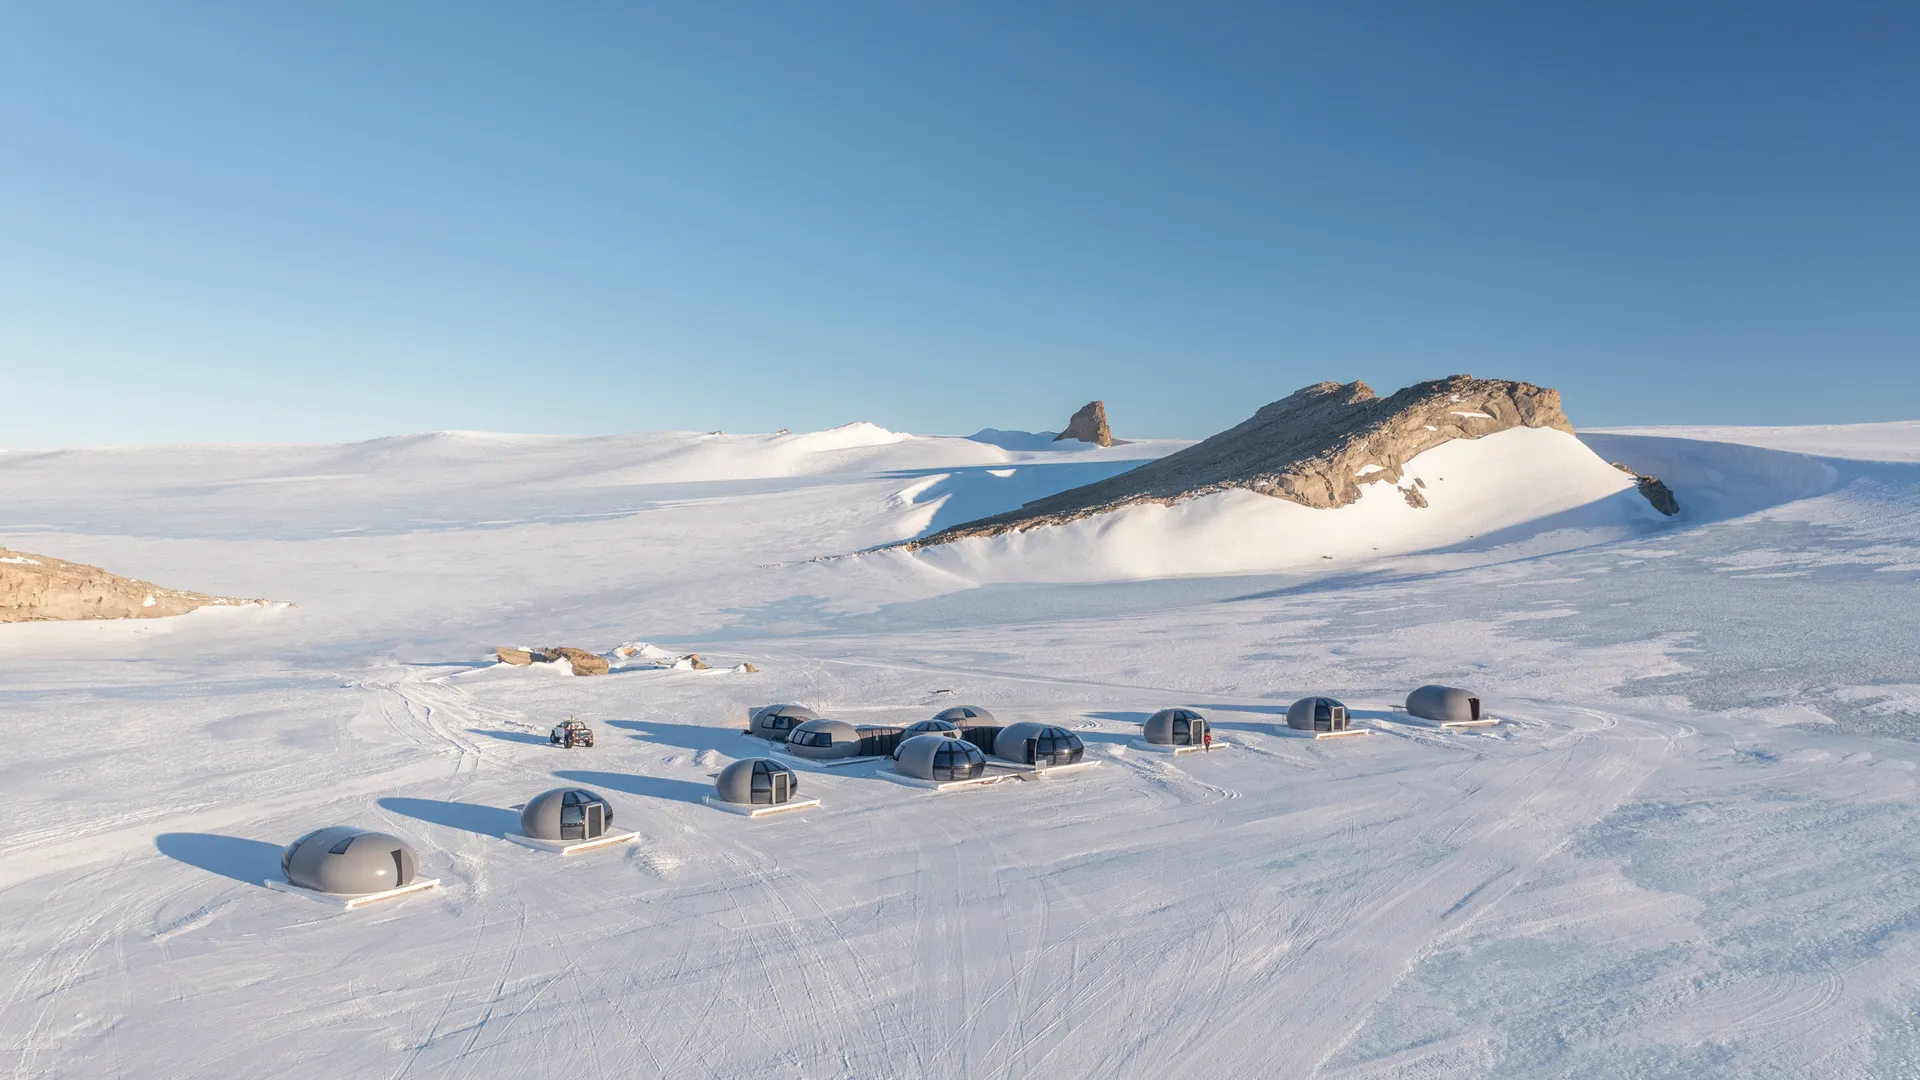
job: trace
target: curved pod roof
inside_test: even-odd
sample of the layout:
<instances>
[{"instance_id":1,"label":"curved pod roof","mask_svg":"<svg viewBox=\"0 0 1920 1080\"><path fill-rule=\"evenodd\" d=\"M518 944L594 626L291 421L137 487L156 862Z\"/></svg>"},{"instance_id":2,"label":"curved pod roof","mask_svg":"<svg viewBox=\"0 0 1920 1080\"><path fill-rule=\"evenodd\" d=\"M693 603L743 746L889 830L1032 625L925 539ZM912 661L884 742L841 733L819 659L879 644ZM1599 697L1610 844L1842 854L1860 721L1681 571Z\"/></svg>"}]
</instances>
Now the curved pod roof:
<instances>
[{"instance_id":1,"label":"curved pod roof","mask_svg":"<svg viewBox=\"0 0 1920 1080\"><path fill-rule=\"evenodd\" d=\"M1408 695L1406 707L1409 714L1442 723L1478 722L1481 718L1481 703L1478 696L1465 689L1431 684L1417 688Z\"/></svg>"},{"instance_id":2,"label":"curved pod roof","mask_svg":"<svg viewBox=\"0 0 1920 1080\"><path fill-rule=\"evenodd\" d=\"M752 714L749 725L750 733L776 742L785 741L791 730L806 722L818 719L817 713L803 706L794 704L775 704L762 707Z\"/></svg>"},{"instance_id":3,"label":"curved pod roof","mask_svg":"<svg viewBox=\"0 0 1920 1080\"><path fill-rule=\"evenodd\" d=\"M1077 735L1063 727L1028 721L1004 727L995 738L994 753L997 757L1027 764L1061 765L1079 763L1084 753L1084 743Z\"/></svg>"},{"instance_id":4,"label":"curved pod roof","mask_svg":"<svg viewBox=\"0 0 1920 1080\"><path fill-rule=\"evenodd\" d=\"M1169 708L1155 713L1143 723L1143 737L1149 743L1157 745L1203 745L1208 725L1203 715L1191 709Z\"/></svg>"},{"instance_id":5,"label":"curved pod roof","mask_svg":"<svg viewBox=\"0 0 1920 1080\"><path fill-rule=\"evenodd\" d=\"M573 788L558 788L544 792L530 800L521 811L521 831L528 837L557 841L570 841L594 839L606 833L613 823L613 809L602 796L589 790Z\"/></svg>"},{"instance_id":6,"label":"curved pod roof","mask_svg":"<svg viewBox=\"0 0 1920 1080\"><path fill-rule=\"evenodd\" d=\"M982 775L986 769L986 755L972 743L933 732L915 736L904 741L895 754L895 770L904 775L924 780L941 781L971 780Z\"/></svg>"},{"instance_id":7,"label":"curved pod roof","mask_svg":"<svg viewBox=\"0 0 1920 1080\"><path fill-rule=\"evenodd\" d=\"M1287 722L1289 727L1299 730L1323 732L1348 730L1350 718L1347 707L1336 699L1322 696L1310 696L1297 701L1288 709Z\"/></svg>"},{"instance_id":8,"label":"curved pod roof","mask_svg":"<svg viewBox=\"0 0 1920 1080\"><path fill-rule=\"evenodd\" d=\"M313 831L288 846L283 853L282 869L287 881L295 886L335 895L361 895L398 888L411 883L418 874L418 858L408 842L391 834L362 830L347 826L335 826Z\"/></svg>"},{"instance_id":9,"label":"curved pod roof","mask_svg":"<svg viewBox=\"0 0 1920 1080\"><path fill-rule=\"evenodd\" d=\"M961 705L948 708L935 715L934 719L946 721L959 726L975 727L996 725L996 721L992 713L983 707L967 705Z\"/></svg>"},{"instance_id":10,"label":"curved pod roof","mask_svg":"<svg viewBox=\"0 0 1920 1080\"><path fill-rule=\"evenodd\" d=\"M813 759L833 759L858 756L861 748L861 733L853 724L831 719L813 719L796 727L787 734L787 751L796 756Z\"/></svg>"},{"instance_id":11,"label":"curved pod roof","mask_svg":"<svg viewBox=\"0 0 1920 1080\"><path fill-rule=\"evenodd\" d=\"M716 779L716 790L719 797L726 802L745 805L775 805L792 800L799 789L799 778L793 770L778 762L765 758L749 758L734 762L723 769Z\"/></svg>"}]
</instances>

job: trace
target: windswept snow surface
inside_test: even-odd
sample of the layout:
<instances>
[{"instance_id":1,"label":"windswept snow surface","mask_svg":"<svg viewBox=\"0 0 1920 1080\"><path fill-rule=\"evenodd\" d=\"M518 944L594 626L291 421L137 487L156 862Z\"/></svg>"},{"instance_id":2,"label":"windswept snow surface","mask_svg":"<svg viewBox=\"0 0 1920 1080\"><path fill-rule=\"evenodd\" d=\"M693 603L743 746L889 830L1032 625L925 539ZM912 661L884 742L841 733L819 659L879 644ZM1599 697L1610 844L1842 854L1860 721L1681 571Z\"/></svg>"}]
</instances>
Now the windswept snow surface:
<instances>
[{"instance_id":1,"label":"windswept snow surface","mask_svg":"<svg viewBox=\"0 0 1920 1080\"><path fill-rule=\"evenodd\" d=\"M169 620L0 626L0 699L10 739L0 762L0 1068L15 1076L751 1077L1314 1076L1911 1076L1920 1057L1920 664L1920 447L1875 427L1717 437L1713 429L1583 435L1599 456L1668 479L1686 509L1678 520L1583 517L1626 491L1498 522L1463 540L1445 530L1279 573L985 584L960 567L893 552L834 559L1118 471L1179 444L1027 451L857 427L808 437L657 434L589 439L443 434L331 447L181 447L0 454L0 543L214 593L287 597L294 609L212 609ZM802 774L819 809L750 821L699 804L720 766L752 751L737 732L742 707L779 700L859 721L911 721L961 701L1078 728L1101 769L934 796L878 780L867 767ZM349 914L265 889L285 842L335 822L409 835L443 889ZM560 783L600 789L638 842L567 860L504 842L519 802ZM707 672L635 667L593 679L487 662L495 644L613 646L636 639L710 660ZM1234 749L1170 759L1126 749L1147 713L1172 704L1204 710ZM1444 734L1388 709L1427 680L1478 688L1500 727ZM1311 691L1343 696L1374 736L1315 743L1277 728L1288 701ZM554 750L544 732L569 715L598 729L593 750ZM1447 519L1440 500L1357 531ZM1452 467L1427 478L1430 498L1457 483Z\"/></svg>"}]
</instances>

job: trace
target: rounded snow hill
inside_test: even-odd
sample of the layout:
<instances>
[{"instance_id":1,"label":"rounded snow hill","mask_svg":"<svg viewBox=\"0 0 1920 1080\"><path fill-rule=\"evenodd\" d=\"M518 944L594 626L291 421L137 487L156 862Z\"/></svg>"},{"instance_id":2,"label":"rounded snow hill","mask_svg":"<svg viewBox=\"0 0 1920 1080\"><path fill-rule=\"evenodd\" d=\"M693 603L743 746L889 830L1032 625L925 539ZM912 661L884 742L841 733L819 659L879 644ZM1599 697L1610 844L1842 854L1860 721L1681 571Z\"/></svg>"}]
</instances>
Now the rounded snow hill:
<instances>
[{"instance_id":1,"label":"rounded snow hill","mask_svg":"<svg viewBox=\"0 0 1920 1080\"><path fill-rule=\"evenodd\" d=\"M920 549L912 556L928 565L980 582L1055 582L1141 579L1182 575L1314 569L1472 542L1507 544L1539 539L1557 550L1657 524L1663 518L1635 488L1634 478L1606 463L1573 435L1553 428L1515 428L1474 439L1451 440L1408 461L1400 487L1384 482L1363 485L1359 502L1323 510L1242 489L1219 492L1164 505L1147 502L1063 524L986 537L974 537ZM1414 506L1405 492L1414 491L1427 506Z\"/></svg>"}]
</instances>

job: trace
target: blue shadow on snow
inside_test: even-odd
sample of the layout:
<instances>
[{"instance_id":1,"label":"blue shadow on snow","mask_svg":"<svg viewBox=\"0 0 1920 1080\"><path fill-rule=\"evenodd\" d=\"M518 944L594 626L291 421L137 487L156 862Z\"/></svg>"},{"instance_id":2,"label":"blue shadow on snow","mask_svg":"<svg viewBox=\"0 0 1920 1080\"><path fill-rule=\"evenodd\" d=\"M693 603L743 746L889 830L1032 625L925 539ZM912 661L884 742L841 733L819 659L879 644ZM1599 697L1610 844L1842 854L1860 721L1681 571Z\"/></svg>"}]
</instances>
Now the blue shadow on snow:
<instances>
[{"instance_id":1,"label":"blue shadow on snow","mask_svg":"<svg viewBox=\"0 0 1920 1080\"><path fill-rule=\"evenodd\" d=\"M385 810L424 822L498 838L519 830L519 814L506 809L478 804L400 797L389 797L380 799L378 804Z\"/></svg>"},{"instance_id":2,"label":"blue shadow on snow","mask_svg":"<svg viewBox=\"0 0 1920 1080\"><path fill-rule=\"evenodd\" d=\"M280 860L284 850L282 846L254 840L214 834L194 833L164 833L155 838L155 847L160 853L176 861L237 881L260 886L267 880L280 878Z\"/></svg>"},{"instance_id":3,"label":"blue shadow on snow","mask_svg":"<svg viewBox=\"0 0 1920 1080\"><path fill-rule=\"evenodd\" d=\"M591 787L601 787L626 793L672 801L699 803L702 797L713 792L710 785L642 775L579 770L564 770L553 773L555 777L576 782Z\"/></svg>"}]
</instances>

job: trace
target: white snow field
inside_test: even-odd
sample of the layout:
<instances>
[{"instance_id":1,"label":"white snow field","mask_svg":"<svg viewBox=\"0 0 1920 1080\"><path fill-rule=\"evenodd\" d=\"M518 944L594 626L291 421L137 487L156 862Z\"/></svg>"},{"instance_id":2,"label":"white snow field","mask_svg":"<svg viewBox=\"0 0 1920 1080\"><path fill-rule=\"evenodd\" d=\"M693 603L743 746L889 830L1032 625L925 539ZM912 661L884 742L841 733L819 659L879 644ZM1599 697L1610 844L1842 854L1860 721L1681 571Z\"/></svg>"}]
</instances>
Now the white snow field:
<instances>
[{"instance_id":1,"label":"white snow field","mask_svg":"<svg viewBox=\"0 0 1920 1080\"><path fill-rule=\"evenodd\" d=\"M15 1077L1899 1077L1920 1069L1920 426L1608 433L1529 445L1453 444L1415 461L1434 506L1412 511L1387 486L1340 512L1245 504L1129 511L1112 545L1075 533L837 559L1114 473L1181 444L1030 450L856 426L811 435L409 436L347 446L153 447L0 454L0 542L185 589L295 601L294 608L208 610L169 620L0 626L0 1074ZM881 780L870 765L800 774L818 808L754 820L702 806L716 771L750 752L739 710L778 700L856 721L912 721L959 702L1078 728L1101 769L936 795ZM408 836L439 889L345 913L270 890L282 844L331 823ZM636 842L565 858L507 843L518 803L561 783L602 791ZM629 640L708 656L705 672L622 664L604 678L491 664L493 645L573 645L606 652ZM1174 757L1126 750L1146 714L1176 704L1203 710L1233 749ZM1390 709L1429 680L1478 689L1499 727L1444 733ZM1289 701L1314 691L1344 698L1373 737L1314 742L1275 728ZM1686 509L1678 520L1647 513L1608 460L1666 478ZM594 749L550 748L547 728L574 715L598 730Z\"/></svg>"}]
</instances>

